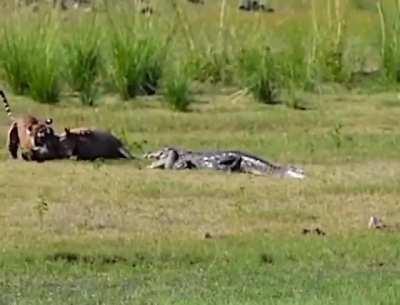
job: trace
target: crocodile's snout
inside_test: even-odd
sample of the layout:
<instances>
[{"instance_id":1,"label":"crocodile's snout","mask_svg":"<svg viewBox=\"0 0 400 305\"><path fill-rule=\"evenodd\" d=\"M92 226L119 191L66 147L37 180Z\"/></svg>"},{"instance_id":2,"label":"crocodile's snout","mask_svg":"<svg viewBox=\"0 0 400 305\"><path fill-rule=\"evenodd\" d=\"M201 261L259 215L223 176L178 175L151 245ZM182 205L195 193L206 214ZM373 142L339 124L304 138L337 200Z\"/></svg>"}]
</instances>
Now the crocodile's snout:
<instances>
[{"instance_id":1,"label":"crocodile's snout","mask_svg":"<svg viewBox=\"0 0 400 305\"><path fill-rule=\"evenodd\" d=\"M285 172L285 176L288 177L298 179L303 179L305 178L305 174L303 169L294 167L290 166L292 167L288 167Z\"/></svg>"},{"instance_id":2,"label":"crocodile's snout","mask_svg":"<svg viewBox=\"0 0 400 305\"><path fill-rule=\"evenodd\" d=\"M161 155L161 152L149 152L151 153L147 153L143 155L143 158L146 159L159 159Z\"/></svg>"},{"instance_id":3,"label":"crocodile's snout","mask_svg":"<svg viewBox=\"0 0 400 305\"><path fill-rule=\"evenodd\" d=\"M159 160L168 157L170 151L175 151L175 149L167 147L160 150L147 153L143 155L143 158L146 159L152 159Z\"/></svg>"}]
</instances>

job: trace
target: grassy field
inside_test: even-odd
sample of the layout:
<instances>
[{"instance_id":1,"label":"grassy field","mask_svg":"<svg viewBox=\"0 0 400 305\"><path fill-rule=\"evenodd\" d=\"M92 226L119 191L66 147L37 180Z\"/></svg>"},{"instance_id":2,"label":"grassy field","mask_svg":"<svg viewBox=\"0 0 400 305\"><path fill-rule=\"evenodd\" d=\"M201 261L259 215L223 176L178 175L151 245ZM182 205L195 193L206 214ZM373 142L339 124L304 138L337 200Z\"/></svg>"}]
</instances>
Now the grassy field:
<instances>
[{"instance_id":1,"label":"grassy field","mask_svg":"<svg viewBox=\"0 0 400 305\"><path fill-rule=\"evenodd\" d=\"M5 147L0 152L0 252L0 304L267 304L290 305L345 304L354 305L397 304L400 297L399 189L400 99L398 92L400 57L400 8L397 1L381 1L381 8L373 0L272 1L275 14L250 14L236 11L236 2L208 1L206 6L194 6L186 1L153 1L155 13L150 19L137 13L133 1L99 1L93 11L54 11L42 4L37 12L31 7L15 9L13 1L1 2L0 85L7 92L14 114L30 113L54 118L55 128L86 126L109 130L122 139L135 156L168 145L194 149L238 149L256 154L276 163L298 165L304 169L308 179L297 181L204 171L161 171L147 169L145 160L101 162L53 161L40 164L10 160ZM388 227L382 230L368 230L367 225L371 215L381 216ZM0 142L5 143L9 122L5 112L0 118ZM317 228L326 234L314 233Z\"/></svg>"},{"instance_id":2,"label":"grassy field","mask_svg":"<svg viewBox=\"0 0 400 305\"><path fill-rule=\"evenodd\" d=\"M163 94L167 103L173 110L190 110L191 95L204 85L233 87L246 90L259 102L270 104L281 102L292 108L298 107L298 91L322 92L326 84L335 84L348 88L380 92L397 86L400 80L398 76L400 51L400 7L396 1L375 2L367 0L292 1L272 3L276 13L248 13L237 10L236 1L207 2L205 6L192 4L187 1L153 1L154 14L149 17L140 13L140 7L135 6L133 1L98 1L91 11L63 11L51 10L43 2L36 11L30 5L16 10L10 1L4 2L0 36L3 42L0 48L0 76L15 93L27 95L39 102L53 104L59 102L64 95L77 94L84 105L97 104L99 96L118 93L122 100L128 100L144 94Z\"/></svg>"},{"instance_id":3,"label":"grassy field","mask_svg":"<svg viewBox=\"0 0 400 305\"><path fill-rule=\"evenodd\" d=\"M254 103L251 98L230 99L228 94L198 96L191 112L176 113L164 108L161 97L137 100L133 103L121 103L117 97L105 97L97 107L82 107L77 100L66 99L54 106L36 104L23 97L10 97L16 113L29 112L53 116L59 130L64 126L83 126L108 128L123 139L136 155L142 154L136 143L141 143L146 152L166 144L192 148L233 148L254 152L272 161L301 165L305 170L308 178L302 182L263 177L206 172L170 172L145 169L146 161L82 162L58 161L39 164L8 160L5 148L2 152L0 184L1 264L0 304L364 304L396 304L400 296L398 222L400 210L398 205L400 164L398 160L399 134L395 126L400 113L400 103L397 94L363 95L352 93L338 93L333 95L303 94L310 111L296 111L280 105L272 106ZM367 230L370 215L379 215L391 227L381 231ZM303 229L322 229L327 235L302 234ZM5 115L0 118L3 142L8 124Z\"/></svg>"}]
</instances>

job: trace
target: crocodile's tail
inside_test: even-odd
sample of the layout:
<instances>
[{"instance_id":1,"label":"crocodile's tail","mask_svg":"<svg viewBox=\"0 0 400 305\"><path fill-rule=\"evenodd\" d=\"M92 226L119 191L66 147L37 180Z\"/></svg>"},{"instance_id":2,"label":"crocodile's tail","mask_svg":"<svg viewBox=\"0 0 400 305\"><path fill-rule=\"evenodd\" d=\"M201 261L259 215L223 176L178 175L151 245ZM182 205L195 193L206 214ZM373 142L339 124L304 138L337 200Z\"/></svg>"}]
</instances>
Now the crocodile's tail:
<instances>
[{"instance_id":1,"label":"crocodile's tail","mask_svg":"<svg viewBox=\"0 0 400 305\"><path fill-rule=\"evenodd\" d=\"M0 96L2 99L4 106L6 112L9 118L14 121L15 120L11 110L11 108L8 101L6 96L3 90L0 90Z\"/></svg>"}]
</instances>

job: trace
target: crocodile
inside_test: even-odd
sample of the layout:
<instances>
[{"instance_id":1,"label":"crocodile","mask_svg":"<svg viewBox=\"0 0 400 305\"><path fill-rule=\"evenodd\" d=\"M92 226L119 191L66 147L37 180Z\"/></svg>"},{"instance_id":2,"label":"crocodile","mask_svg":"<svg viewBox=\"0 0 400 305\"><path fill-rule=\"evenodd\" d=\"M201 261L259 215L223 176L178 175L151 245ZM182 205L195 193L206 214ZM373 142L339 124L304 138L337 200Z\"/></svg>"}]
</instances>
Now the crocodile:
<instances>
[{"instance_id":1,"label":"crocodile","mask_svg":"<svg viewBox=\"0 0 400 305\"><path fill-rule=\"evenodd\" d=\"M301 179L305 178L304 170L293 166L285 166L274 164L256 156L241 151L231 150L203 151L192 151L179 148L169 147L164 147L159 150L145 154L143 158L154 160L148 168L169 169L179 170L188 169L208 169L239 173L246 173L258 175L268 175Z\"/></svg>"}]
</instances>

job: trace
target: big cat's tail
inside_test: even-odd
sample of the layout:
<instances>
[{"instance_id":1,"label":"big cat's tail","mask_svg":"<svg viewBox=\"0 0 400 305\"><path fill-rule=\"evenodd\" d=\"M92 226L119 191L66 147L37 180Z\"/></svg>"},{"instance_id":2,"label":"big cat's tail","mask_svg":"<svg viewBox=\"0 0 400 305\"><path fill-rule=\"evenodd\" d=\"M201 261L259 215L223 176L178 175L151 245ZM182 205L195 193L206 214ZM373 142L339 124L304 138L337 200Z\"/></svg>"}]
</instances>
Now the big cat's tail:
<instances>
[{"instance_id":1,"label":"big cat's tail","mask_svg":"<svg viewBox=\"0 0 400 305\"><path fill-rule=\"evenodd\" d=\"M14 120L14 118L9 104L6 96L3 90L0 90L0 95L2 99L4 106L5 110L7 114L10 119Z\"/></svg>"}]
</instances>

